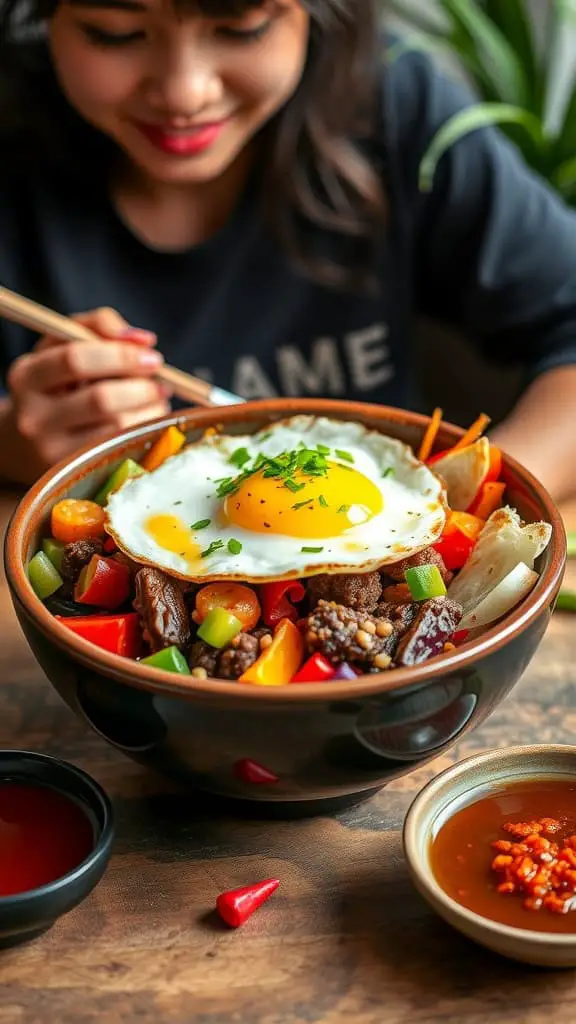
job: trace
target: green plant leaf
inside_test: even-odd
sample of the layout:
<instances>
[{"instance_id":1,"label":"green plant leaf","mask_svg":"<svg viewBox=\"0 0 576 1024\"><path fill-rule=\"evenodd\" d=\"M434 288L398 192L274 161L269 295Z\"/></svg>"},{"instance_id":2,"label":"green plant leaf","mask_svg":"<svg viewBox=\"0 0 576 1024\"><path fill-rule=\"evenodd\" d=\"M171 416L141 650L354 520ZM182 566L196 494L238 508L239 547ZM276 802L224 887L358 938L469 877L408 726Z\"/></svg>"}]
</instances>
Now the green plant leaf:
<instances>
[{"instance_id":1,"label":"green plant leaf","mask_svg":"<svg viewBox=\"0 0 576 1024\"><path fill-rule=\"evenodd\" d=\"M569 97L562 122L556 136L554 151L555 160L559 163L571 158L576 152L576 82L574 82L571 96Z\"/></svg>"},{"instance_id":2,"label":"green plant leaf","mask_svg":"<svg viewBox=\"0 0 576 1024\"><path fill-rule=\"evenodd\" d=\"M535 113L541 113L542 77L542 68L535 42L535 33L533 21L526 0L483 0L484 11L512 46L524 71L530 95L530 108Z\"/></svg>"},{"instance_id":3,"label":"green plant leaf","mask_svg":"<svg viewBox=\"0 0 576 1024\"><path fill-rule=\"evenodd\" d=\"M428 149L425 153L420 166L419 185L421 191L426 192L431 190L436 169L441 158L453 145L472 132L485 127L506 124L520 125L532 138L537 146L543 146L545 142L540 121L532 112L519 107L501 104L478 104L458 112L441 127L432 140Z\"/></svg>"},{"instance_id":4,"label":"green plant leaf","mask_svg":"<svg viewBox=\"0 0 576 1024\"><path fill-rule=\"evenodd\" d=\"M556 168L551 176L552 182L555 186L563 195L570 194L576 186L576 155L565 161Z\"/></svg>"},{"instance_id":5,"label":"green plant leaf","mask_svg":"<svg viewBox=\"0 0 576 1024\"><path fill-rule=\"evenodd\" d=\"M387 9L397 15L402 21L412 25L420 32L432 36L437 36L441 38L446 38L447 34L446 26L442 27L440 21L434 18L430 18L421 11L404 2L404 0L388 0Z\"/></svg>"},{"instance_id":6,"label":"green plant leaf","mask_svg":"<svg viewBox=\"0 0 576 1024\"><path fill-rule=\"evenodd\" d=\"M499 100L505 103L525 107L529 97L529 90L525 72L513 48L500 30L484 12L475 0L443 0L444 9L450 14L458 31L466 34L473 45L475 57L487 80L492 83L493 88Z\"/></svg>"}]
</instances>

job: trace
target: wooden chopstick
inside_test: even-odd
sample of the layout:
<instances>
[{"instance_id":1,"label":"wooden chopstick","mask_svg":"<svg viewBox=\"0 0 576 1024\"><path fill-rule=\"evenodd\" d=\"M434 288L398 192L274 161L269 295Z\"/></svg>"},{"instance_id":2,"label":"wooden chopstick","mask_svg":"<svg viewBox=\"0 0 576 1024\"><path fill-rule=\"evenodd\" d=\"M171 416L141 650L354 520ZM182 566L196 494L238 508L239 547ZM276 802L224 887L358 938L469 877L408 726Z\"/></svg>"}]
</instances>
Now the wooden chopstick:
<instances>
[{"instance_id":1,"label":"wooden chopstick","mask_svg":"<svg viewBox=\"0 0 576 1024\"><path fill-rule=\"evenodd\" d=\"M0 316L19 324L40 334L49 334L65 341L102 341L100 336L71 319L4 287L0 287ZM170 388L174 394L185 401L209 407L237 404L243 401L240 397L226 390L210 384L186 372L164 364L157 370L156 377Z\"/></svg>"}]
</instances>

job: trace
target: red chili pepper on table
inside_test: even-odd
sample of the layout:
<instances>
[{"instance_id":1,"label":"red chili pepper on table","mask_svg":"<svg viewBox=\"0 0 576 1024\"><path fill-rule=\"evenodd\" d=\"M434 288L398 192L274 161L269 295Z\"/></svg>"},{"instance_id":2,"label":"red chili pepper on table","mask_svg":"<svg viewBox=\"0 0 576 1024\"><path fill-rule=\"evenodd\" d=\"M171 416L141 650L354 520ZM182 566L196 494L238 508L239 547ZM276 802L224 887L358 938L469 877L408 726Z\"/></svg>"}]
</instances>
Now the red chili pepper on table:
<instances>
[{"instance_id":1,"label":"red chili pepper on table","mask_svg":"<svg viewBox=\"0 0 576 1024\"><path fill-rule=\"evenodd\" d=\"M131 575L128 566L124 563L111 558L94 555L88 564L82 571L75 588L74 598L77 603L86 604L112 610L124 603L129 596L131 583Z\"/></svg>"},{"instance_id":2,"label":"red chili pepper on table","mask_svg":"<svg viewBox=\"0 0 576 1024\"><path fill-rule=\"evenodd\" d=\"M279 781L279 777L262 765L248 758L237 761L234 766L236 775L241 781L253 784L271 784Z\"/></svg>"},{"instance_id":3,"label":"red chili pepper on table","mask_svg":"<svg viewBox=\"0 0 576 1024\"><path fill-rule=\"evenodd\" d=\"M293 677L290 681L291 683L314 682L326 681L332 678L336 672L335 668L326 658L323 654L317 652L310 656L307 660Z\"/></svg>"},{"instance_id":4,"label":"red chili pepper on table","mask_svg":"<svg viewBox=\"0 0 576 1024\"><path fill-rule=\"evenodd\" d=\"M55 616L59 621L73 632L105 650L134 660L139 654L141 639L138 616L135 612L114 616L96 615L72 617Z\"/></svg>"},{"instance_id":5,"label":"red chili pepper on table","mask_svg":"<svg viewBox=\"0 0 576 1024\"><path fill-rule=\"evenodd\" d=\"M279 885L279 879L269 879L249 886L225 892L218 896L216 905L218 913L227 924L232 927L237 927L241 925L275 892Z\"/></svg>"},{"instance_id":6,"label":"red chili pepper on table","mask_svg":"<svg viewBox=\"0 0 576 1024\"><path fill-rule=\"evenodd\" d=\"M305 595L305 588L298 580L287 580L263 584L260 589L262 616L264 623L269 626L274 626L282 619L287 618L292 621L296 621L299 617L298 612L294 605L302 601Z\"/></svg>"}]
</instances>

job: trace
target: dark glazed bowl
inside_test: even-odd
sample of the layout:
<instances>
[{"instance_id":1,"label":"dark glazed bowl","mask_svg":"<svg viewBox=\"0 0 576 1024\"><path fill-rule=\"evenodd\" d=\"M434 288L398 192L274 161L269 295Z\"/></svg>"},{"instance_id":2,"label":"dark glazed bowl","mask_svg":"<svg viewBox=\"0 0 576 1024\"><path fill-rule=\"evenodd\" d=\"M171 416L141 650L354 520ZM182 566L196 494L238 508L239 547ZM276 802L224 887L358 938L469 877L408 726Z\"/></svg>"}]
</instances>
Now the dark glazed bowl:
<instances>
[{"instance_id":1,"label":"dark glazed bowl","mask_svg":"<svg viewBox=\"0 0 576 1024\"><path fill-rule=\"evenodd\" d=\"M504 473L510 501L527 521L544 519L553 525L552 539L540 563L541 576L532 593L506 620L475 641L424 665L365 677L352 681L265 687L212 680L201 681L161 672L100 650L60 625L34 594L26 576L26 565L46 527L52 505L64 496L91 497L116 465L127 456L137 459L168 424L180 424L194 440L208 427L218 424L231 433L250 432L287 415L306 413L356 420L417 447L428 422L425 417L381 406L325 400L280 399L211 410L192 410L129 431L51 470L29 491L14 514L5 541L6 572L16 613L34 654L63 699L106 740L136 760L186 780L190 786L215 795L253 803L254 812L317 813L360 800L442 752L472 726L479 725L519 679L542 639L561 583L565 559L565 529L554 504L536 480L513 460L505 460ZM246 758L266 768L277 780L264 783L252 781L254 773L246 772ZM463 435L457 427L442 425L438 447L445 447Z\"/></svg>"},{"instance_id":2,"label":"dark glazed bowl","mask_svg":"<svg viewBox=\"0 0 576 1024\"><path fill-rule=\"evenodd\" d=\"M62 916L77 906L91 893L102 877L109 862L113 839L113 818L111 804L101 787L84 772L70 764L42 754L16 750L0 750L0 779L45 786L55 790L72 800L82 808L91 823L94 834L93 849L87 858L73 870L55 881L32 890L0 898L0 949L5 948L34 939L46 931Z\"/></svg>"}]
</instances>

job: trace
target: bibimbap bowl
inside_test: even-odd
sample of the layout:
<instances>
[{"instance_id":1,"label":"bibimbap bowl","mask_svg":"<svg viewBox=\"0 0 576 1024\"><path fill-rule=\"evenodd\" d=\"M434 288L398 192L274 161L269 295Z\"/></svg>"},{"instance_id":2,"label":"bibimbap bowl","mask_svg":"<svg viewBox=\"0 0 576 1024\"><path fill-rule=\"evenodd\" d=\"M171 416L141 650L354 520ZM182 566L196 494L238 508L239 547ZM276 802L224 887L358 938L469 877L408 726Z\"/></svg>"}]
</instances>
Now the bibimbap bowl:
<instances>
[{"instance_id":1,"label":"bibimbap bowl","mask_svg":"<svg viewBox=\"0 0 576 1024\"><path fill-rule=\"evenodd\" d=\"M133 759L186 782L191 788L252 806L254 812L318 813L360 800L436 756L485 719L521 676L543 637L560 586L565 562L565 531L556 507L539 483L515 461L505 458L495 472L484 438L464 445L455 464L453 449L465 432L442 423L434 439L434 452L450 451L449 462L416 458L431 422L426 417L386 407L328 400L280 399L211 410L190 410L126 432L52 469L27 493L14 514L5 539L5 567L15 610L31 649L57 692L102 738ZM160 557L134 525L159 493L177 515L193 515L184 493L190 489L204 500L227 502L235 536L227 537L225 516L185 521L196 537L206 522L222 530L223 543L210 539L201 553L204 576L190 584L182 578L199 557L163 540ZM97 495L106 513L105 549L73 549L65 567L70 581L61 587L30 571L30 563L39 550L59 560L78 524L62 515L63 499L93 500ZM272 493L292 522L302 509L311 525L284 528L282 549L247 519L241 520L247 480L265 488L248 499L264 505ZM343 529L339 544L322 549L326 528L312 523L331 522L354 506L354 487L367 488L363 448L380 453L384 461L358 506L365 511ZM211 586L227 580L256 594L257 620L242 620L246 609L213 601ZM380 513L412 525L399 542L389 535L375 551L368 534L371 500ZM250 434L269 445L279 421L305 433L289 454L285 443L254 458ZM223 443L230 476L200 479L196 456ZM143 461L152 471L129 479L106 498L112 472ZM160 457L170 427L186 434L186 446L164 463ZM111 619L122 655L86 639L109 625ZM121 608L110 599L110 568L129 589ZM334 421L342 424L342 449L310 441L334 433ZM275 558L277 578L293 585L280 600L269 584ZM153 605L158 570L170 580L162 603ZM461 558L462 543L471 562L452 578L445 566ZM418 503L411 510L402 505L405 484L418 489ZM464 509L474 508L486 517L447 513L447 499ZM488 557L496 564L469 574L471 565ZM183 494L170 492L170 464ZM497 592L485 585L492 571L501 584ZM516 545L514 556L501 546L506 537ZM329 573L309 577L312 562ZM333 590L334 579L345 576L346 588ZM57 587L44 602L36 592ZM363 586L348 586L355 570ZM200 441L187 463L182 456ZM289 682L310 675L318 681ZM413 451L377 436L396 439ZM233 670L239 678L221 678Z\"/></svg>"}]
</instances>

